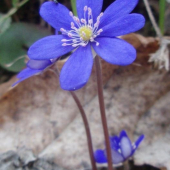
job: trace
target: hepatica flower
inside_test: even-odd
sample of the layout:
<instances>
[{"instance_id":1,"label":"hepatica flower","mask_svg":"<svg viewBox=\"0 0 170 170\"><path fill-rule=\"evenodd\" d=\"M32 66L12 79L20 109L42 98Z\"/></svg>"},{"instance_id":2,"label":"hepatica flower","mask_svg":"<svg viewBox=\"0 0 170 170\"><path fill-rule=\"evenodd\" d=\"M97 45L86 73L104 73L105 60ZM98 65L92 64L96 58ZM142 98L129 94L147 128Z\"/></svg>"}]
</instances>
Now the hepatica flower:
<instances>
[{"instance_id":1,"label":"hepatica flower","mask_svg":"<svg viewBox=\"0 0 170 170\"><path fill-rule=\"evenodd\" d=\"M136 31L140 29L144 26L145 20L143 16L139 14L129 14L134 8L138 2L138 0L117 0L113 3L102 13L101 12L103 0L77 0L77 10L78 16L73 16L73 13L69 11L66 7L59 3L51 2L46 2L42 5L40 10L40 14L44 20L48 22L54 29L62 33L59 35L54 35L43 38L36 42L29 48L28 55L30 59L37 60L49 60L54 58L58 58L63 55L71 51L75 51L68 59L63 67L61 71L60 78L60 84L63 89L68 90L76 90L80 88L86 84L90 76L93 64L94 57L92 53L92 49L103 59L109 63L122 66L131 64L135 60L136 56L136 51L133 46L129 44L125 41L116 37L118 36L130 33Z\"/></svg>"},{"instance_id":2,"label":"hepatica flower","mask_svg":"<svg viewBox=\"0 0 170 170\"><path fill-rule=\"evenodd\" d=\"M117 136L110 137L110 140L112 152L112 160L113 164L117 164L121 163L125 161L131 157L132 157L139 145L142 141L144 139L144 135L142 135L138 138L136 142L132 144L126 132L124 130L120 132L120 136L119 137ZM95 158L97 163L107 163L107 159L105 150L96 150L95 154Z\"/></svg>"}]
</instances>

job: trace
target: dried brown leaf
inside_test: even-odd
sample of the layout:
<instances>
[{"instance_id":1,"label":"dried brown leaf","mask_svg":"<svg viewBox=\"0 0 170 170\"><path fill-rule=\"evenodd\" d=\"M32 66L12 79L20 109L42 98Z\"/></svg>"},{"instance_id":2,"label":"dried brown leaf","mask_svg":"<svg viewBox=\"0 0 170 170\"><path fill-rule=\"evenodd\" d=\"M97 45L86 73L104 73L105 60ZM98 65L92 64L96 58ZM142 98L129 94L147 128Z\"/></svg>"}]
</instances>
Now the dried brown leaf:
<instances>
[{"instance_id":1,"label":"dried brown leaf","mask_svg":"<svg viewBox=\"0 0 170 170\"><path fill-rule=\"evenodd\" d=\"M85 166L90 167L86 138L82 121L76 105L68 92L61 90L55 75L49 71L44 74L39 76L35 76L21 83L16 87L5 93L0 91L1 96L0 99L0 123L0 151L3 152L13 149L14 150L18 147L25 147L32 150L42 158L53 161L62 167L71 169L80 168ZM103 73L103 79L104 83L107 83L104 89L105 102L106 106L109 128L111 134L118 134L120 130L125 129L128 131L130 137L133 139L138 122L144 113L152 107L156 101L168 92L170 88L170 78L167 73L153 70L151 65L147 62L149 58L149 54L157 50L159 46L159 40L152 38L146 38L136 34L132 34L124 37L123 38L135 46L138 52L138 57L134 64L124 67L117 67L102 61ZM98 100L96 96L95 71L93 68L92 75L87 85L82 89L76 92L85 108L90 124L93 137L94 148L104 147L104 141L98 105ZM138 158L136 157L136 162L138 162ZM143 145L144 149L147 146Z\"/></svg>"},{"instance_id":2,"label":"dried brown leaf","mask_svg":"<svg viewBox=\"0 0 170 170\"><path fill-rule=\"evenodd\" d=\"M142 116L137 126L136 130L136 134L142 133L141 132L145 134L145 140L143 144L136 155L135 156L136 164L140 165L146 163L144 164L149 164L155 166L159 168L163 168L164 167L168 169L169 170L170 168L170 161L169 163L170 157L170 143L169 145L170 137L170 123L169 125L170 119L170 107L169 109L170 102L169 97L170 99L170 92L169 92L156 101L152 107L148 109L146 113Z\"/></svg>"}]
</instances>

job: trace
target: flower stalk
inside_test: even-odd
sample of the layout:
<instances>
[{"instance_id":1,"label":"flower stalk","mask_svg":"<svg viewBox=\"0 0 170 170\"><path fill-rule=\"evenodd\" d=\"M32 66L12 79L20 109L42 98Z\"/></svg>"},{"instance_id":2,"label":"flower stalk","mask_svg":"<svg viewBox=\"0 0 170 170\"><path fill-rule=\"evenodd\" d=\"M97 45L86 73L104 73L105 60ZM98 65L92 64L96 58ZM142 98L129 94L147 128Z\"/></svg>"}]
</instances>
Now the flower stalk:
<instances>
[{"instance_id":1,"label":"flower stalk","mask_svg":"<svg viewBox=\"0 0 170 170\"><path fill-rule=\"evenodd\" d=\"M148 0L143 0L146 7L146 9L152 24L158 37L161 39L162 39L162 34L160 28L158 26L154 17L149 3Z\"/></svg>"},{"instance_id":2,"label":"flower stalk","mask_svg":"<svg viewBox=\"0 0 170 170\"><path fill-rule=\"evenodd\" d=\"M75 101L80 111L84 125L86 132L88 144L89 153L92 166L92 168L93 170L97 170L96 163L95 163L93 148L91 136L90 129L86 115L84 110L78 98L74 92L72 91L70 91L70 93Z\"/></svg>"},{"instance_id":3,"label":"flower stalk","mask_svg":"<svg viewBox=\"0 0 170 170\"><path fill-rule=\"evenodd\" d=\"M110 142L108 128L106 116L105 109L105 107L103 93L103 88L102 75L100 63L99 57L96 54L95 60L96 72L97 80L98 92L98 96L100 108L101 117L104 133L106 144L106 149L108 164L108 168L109 170L113 170L112 161L112 156Z\"/></svg>"},{"instance_id":4,"label":"flower stalk","mask_svg":"<svg viewBox=\"0 0 170 170\"><path fill-rule=\"evenodd\" d=\"M76 94L72 91L70 91L70 93L78 107L81 114L81 115L84 125L86 133L88 146L89 153L92 167L92 170L97 170L96 164L94 156L93 146L92 141L91 135L90 128L85 112L82 105L81 104L81 103ZM60 74L58 69L52 70L53 69L49 69L53 72L54 72L57 77L59 77L59 73Z\"/></svg>"}]
</instances>

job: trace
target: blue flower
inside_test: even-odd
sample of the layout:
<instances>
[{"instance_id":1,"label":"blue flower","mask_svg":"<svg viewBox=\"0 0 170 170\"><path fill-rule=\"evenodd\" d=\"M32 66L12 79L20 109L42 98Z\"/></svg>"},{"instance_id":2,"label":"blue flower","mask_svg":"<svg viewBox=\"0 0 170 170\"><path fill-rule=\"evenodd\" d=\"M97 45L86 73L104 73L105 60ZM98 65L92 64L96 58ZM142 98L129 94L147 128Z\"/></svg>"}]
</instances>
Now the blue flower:
<instances>
[{"instance_id":1,"label":"blue flower","mask_svg":"<svg viewBox=\"0 0 170 170\"><path fill-rule=\"evenodd\" d=\"M119 137L117 136L110 137L110 140L112 152L112 160L113 164L118 164L123 162L130 158L134 153L144 138L144 135L141 135L134 144L132 144L126 132L124 130L120 132L120 136ZM101 164L103 163L107 163L106 151L104 150L96 150L95 154L94 154L96 161L96 162Z\"/></svg>"},{"instance_id":2,"label":"blue flower","mask_svg":"<svg viewBox=\"0 0 170 170\"><path fill-rule=\"evenodd\" d=\"M20 79L11 86L13 86L17 85L17 84L26 79L32 76L39 74L52 65L56 60L54 59L50 60L29 60L27 63L27 68L26 68L20 72L17 76L17 78Z\"/></svg>"},{"instance_id":3,"label":"blue flower","mask_svg":"<svg viewBox=\"0 0 170 170\"><path fill-rule=\"evenodd\" d=\"M86 84L90 76L93 64L93 58L92 49L103 59L109 63L122 66L131 64L135 60L136 56L136 51L132 45L121 39L117 38L117 36L124 35L136 31L140 29L144 26L145 20L143 16L139 14L129 14L134 8L137 4L139 0L117 0L108 7L104 12L105 13L100 13L102 8L103 0L77 0L77 9L78 17L74 16L66 7L59 3L51 2L45 2L41 7L40 11L40 15L56 30L61 32L61 35L54 35L43 38L36 42L29 48L28 55L30 59L37 60L47 60L59 57L71 51L75 51L68 59L63 67L61 71L60 78L60 84L62 89L69 90L76 90L80 88Z\"/></svg>"}]
</instances>

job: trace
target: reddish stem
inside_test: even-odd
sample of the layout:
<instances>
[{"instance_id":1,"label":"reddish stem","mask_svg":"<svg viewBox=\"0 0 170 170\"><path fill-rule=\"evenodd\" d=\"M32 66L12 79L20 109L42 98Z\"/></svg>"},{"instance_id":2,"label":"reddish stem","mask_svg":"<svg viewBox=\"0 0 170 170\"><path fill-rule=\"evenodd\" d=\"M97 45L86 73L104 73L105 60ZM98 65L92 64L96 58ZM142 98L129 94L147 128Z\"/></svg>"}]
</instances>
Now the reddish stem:
<instances>
[{"instance_id":1,"label":"reddish stem","mask_svg":"<svg viewBox=\"0 0 170 170\"><path fill-rule=\"evenodd\" d=\"M98 56L95 57L96 72L97 80L98 94L100 109L101 116L102 122L104 133L106 144L106 150L108 162L108 168L109 170L113 170L112 161L112 156L110 142L108 130L107 121L106 117L104 101L103 92L103 88L102 75L100 63L100 60Z\"/></svg>"},{"instance_id":2,"label":"reddish stem","mask_svg":"<svg viewBox=\"0 0 170 170\"><path fill-rule=\"evenodd\" d=\"M97 170L96 163L94 158L94 154L93 149L92 140L90 130L89 124L84 110L78 98L74 92L72 91L70 91L70 93L75 101L78 107L81 114L82 119L84 124L85 129L87 138L88 146L89 153L92 167L93 170ZM57 69L55 69L55 71L51 69L49 70L53 71L59 78L59 70Z\"/></svg>"}]
</instances>

